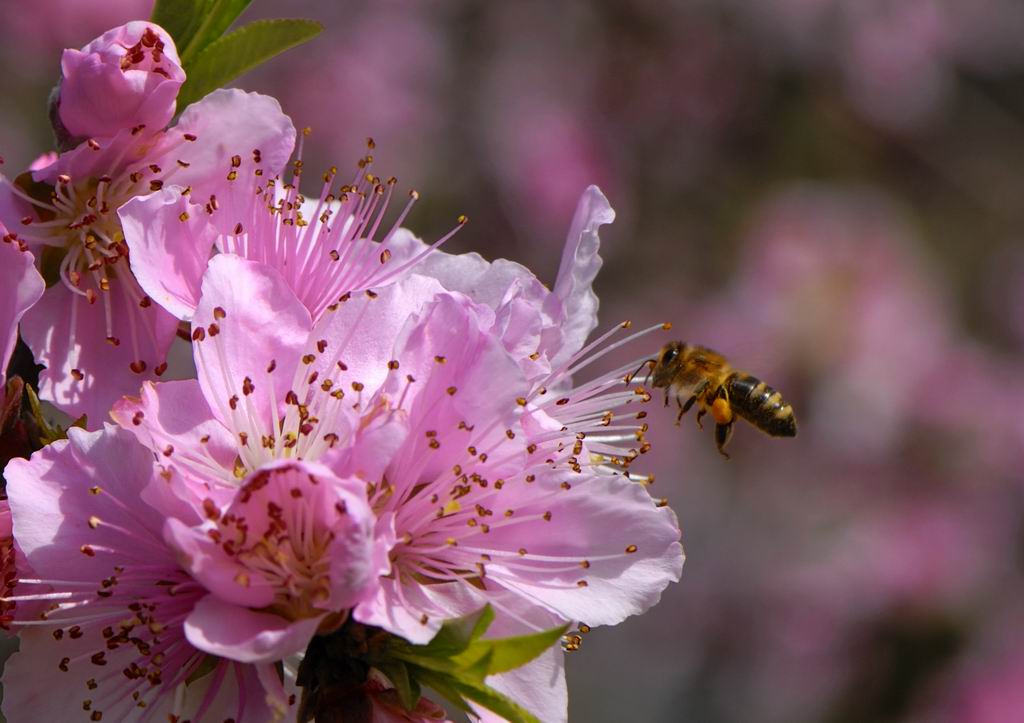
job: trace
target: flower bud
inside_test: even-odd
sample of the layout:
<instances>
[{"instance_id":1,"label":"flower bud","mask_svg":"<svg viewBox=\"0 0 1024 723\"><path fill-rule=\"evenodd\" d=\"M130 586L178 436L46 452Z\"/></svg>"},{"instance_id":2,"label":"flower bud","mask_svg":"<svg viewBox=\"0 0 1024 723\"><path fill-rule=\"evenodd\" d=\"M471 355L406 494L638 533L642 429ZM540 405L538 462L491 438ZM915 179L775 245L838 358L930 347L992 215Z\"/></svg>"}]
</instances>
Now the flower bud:
<instances>
[{"instance_id":1,"label":"flower bud","mask_svg":"<svg viewBox=\"0 0 1024 723\"><path fill-rule=\"evenodd\" d=\"M165 127L175 113L176 97L185 77L174 43L167 32L152 22L134 21L108 31L79 50L65 49L62 58L62 79L60 87L58 113L61 124L72 137L81 138L111 136L124 129L144 125L151 130L159 130Z\"/></svg>"}]
</instances>

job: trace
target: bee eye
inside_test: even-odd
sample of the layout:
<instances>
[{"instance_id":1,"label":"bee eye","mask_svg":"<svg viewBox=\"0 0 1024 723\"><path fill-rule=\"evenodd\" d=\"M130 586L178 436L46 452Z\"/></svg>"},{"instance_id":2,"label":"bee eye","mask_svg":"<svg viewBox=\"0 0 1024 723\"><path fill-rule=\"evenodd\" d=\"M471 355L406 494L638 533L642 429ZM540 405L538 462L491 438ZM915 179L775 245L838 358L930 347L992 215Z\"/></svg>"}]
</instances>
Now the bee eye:
<instances>
[{"instance_id":1,"label":"bee eye","mask_svg":"<svg viewBox=\"0 0 1024 723\"><path fill-rule=\"evenodd\" d=\"M662 358L662 364L670 364L678 355L678 351L674 346L665 351Z\"/></svg>"}]
</instances>

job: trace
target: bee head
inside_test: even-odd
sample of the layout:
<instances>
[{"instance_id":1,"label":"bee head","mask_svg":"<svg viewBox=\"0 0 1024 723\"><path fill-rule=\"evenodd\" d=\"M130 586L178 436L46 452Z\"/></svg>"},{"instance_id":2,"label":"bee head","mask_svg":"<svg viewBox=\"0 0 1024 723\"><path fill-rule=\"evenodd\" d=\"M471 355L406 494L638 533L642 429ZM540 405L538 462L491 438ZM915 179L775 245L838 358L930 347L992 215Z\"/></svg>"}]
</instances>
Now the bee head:
<instances>
[{"instance_id":1,"label":"bee head","mask_svg":"<svg viewBox=\"0 0 1024 723\"><path fill-rule=\"evenodd\" d=\"M680 362L682 352L685 346L683 342L678 341L665 344L658 356L653 371L653 387L666 387L670 385Z\"/></svg>"}]
</instances>

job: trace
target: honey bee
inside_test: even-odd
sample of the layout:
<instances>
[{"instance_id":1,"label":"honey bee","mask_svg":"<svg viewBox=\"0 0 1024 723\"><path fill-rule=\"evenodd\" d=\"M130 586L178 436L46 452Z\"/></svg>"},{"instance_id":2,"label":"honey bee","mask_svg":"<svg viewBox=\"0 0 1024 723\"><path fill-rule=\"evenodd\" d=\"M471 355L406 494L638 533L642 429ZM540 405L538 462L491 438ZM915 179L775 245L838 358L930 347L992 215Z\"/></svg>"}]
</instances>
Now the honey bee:
<instances>
[{"instance_id":1,"label":"honey bee","mask_svg":"<svg viewBox=\"0 0 1024 723\"><path fill-rule=\"evenodd\" d=\"M682 418L693 405L697 403L696 423L703 430L702 419L708 412L716 423L715 440L718 451L725 457L730 458L724 449L732 434L732 429L736 416L744 419L763 432L773 437L794 437L797 431L795 417L791 406L783 400L780 393L752 375L734 370L727 360L719 353L705 347L687 344L679 341L666 344L656 359L647 360L654 388L665 388L665 406L669 404L670 392L674 392L679 410L676 423L680 424Z\"/></svg>"}]
</instances>

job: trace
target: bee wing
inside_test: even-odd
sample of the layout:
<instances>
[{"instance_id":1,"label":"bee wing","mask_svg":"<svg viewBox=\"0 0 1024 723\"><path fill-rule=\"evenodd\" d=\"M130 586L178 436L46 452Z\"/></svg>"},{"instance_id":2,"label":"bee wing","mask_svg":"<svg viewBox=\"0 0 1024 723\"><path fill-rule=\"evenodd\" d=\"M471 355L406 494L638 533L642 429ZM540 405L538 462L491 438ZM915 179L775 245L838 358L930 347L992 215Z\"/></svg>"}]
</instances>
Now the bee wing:
<instances>
[{"instance_id":1,"label":"bee wing","mask_svg":"<svg viewBox=\"0 0 1024 723\"><path fill-rule=\"evenodd\" d=\"M720 344L716 338L707 339L708 346L720 352L724 358L735 371L750 373L760 377L769 376L777 372L779 367L781 350L758 334L745 334L725 339L724 333Z\"/></svg>"}]
</instances>

